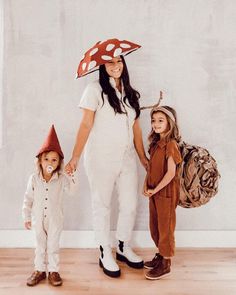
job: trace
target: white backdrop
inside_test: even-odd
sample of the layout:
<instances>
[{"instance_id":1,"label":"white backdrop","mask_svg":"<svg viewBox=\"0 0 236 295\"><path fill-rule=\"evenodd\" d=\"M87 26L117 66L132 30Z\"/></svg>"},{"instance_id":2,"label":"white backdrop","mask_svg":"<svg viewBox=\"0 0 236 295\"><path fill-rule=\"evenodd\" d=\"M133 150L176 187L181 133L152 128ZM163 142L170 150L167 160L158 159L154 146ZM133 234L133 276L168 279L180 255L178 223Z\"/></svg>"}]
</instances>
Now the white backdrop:
<instances>
[{"instance_id":1,"label":"white backdrop","mask_svg":"<svg viewBox=\"0 0 236 295\"><path fill-rule=\"evenodd\" d=\"M3 92L2 96L3 106L1 113L3 125L2 146L0 150L1 173L0 178L0 230L23 230L21 214L22 201L28 177L34 168L34 156L41 145L51 124L54 123L67 161L70 156L81 117L81 113L77 106L86 83L97 78L97 72L78 80L74 80L78 63L83 53L97 41L109 38L127 39L142 45L141 49L133 53L126 58L133 86L141 93L141 105L155 103L161 89L164 94L163 104L171 105L177 110L183 137L185 141L206 147L217 160L221 176L219 193L211 202L201 208L193 209L178 208L177 231L236 231L236 179L235 175L236 161L235 136L232 128L236 123L236 104L235 100L236 80L236 39L235 35L236 19L236 4L234 0L224 0L220 1L206 0L155 1L135 0L118 1L112 0L71 0L67 1L59 0L9 0L4 2ZM79 166L80 184L77 196L65 200L65 230L88 231L92 229L91 218L90 192L82 161ZM148 230L148 202L140 193L145 172L139 164L140 194L135 230ZM147 137L150 128L149 111L144 111L141 118L144 140L147 148ZM115 228L117 211L114 192L114 217L111 225Z\"/></svg>"}]
</instances>

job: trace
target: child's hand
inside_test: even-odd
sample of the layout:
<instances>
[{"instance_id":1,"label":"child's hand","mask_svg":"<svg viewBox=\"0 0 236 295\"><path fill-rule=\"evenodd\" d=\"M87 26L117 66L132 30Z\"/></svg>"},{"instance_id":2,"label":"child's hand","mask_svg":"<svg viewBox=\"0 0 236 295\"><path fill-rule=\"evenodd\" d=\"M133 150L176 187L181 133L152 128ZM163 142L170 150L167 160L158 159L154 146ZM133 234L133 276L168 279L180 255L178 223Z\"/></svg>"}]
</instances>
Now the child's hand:
<instances>
[{"instance_id":1,"label":"child's hand","mask_svg":"<svg viewBox=\"0 0 236 295\"><path fill-rule=\"evenodd\" d=\"M146 181L143 186L143 195L147 197L149 197L149 195L147 193L148 189L147 188Z\"/></svg>"},{"instance_id":2,"label":"child's hand","mask_svg":"<svg viewBox=\"0 0 236 295\"><path fill-rule=\"evenodd\" d=\"M28 221L24 223L25 228L29 230L30 230L32 225L31 226L31 221Z\"/></svg>"},{"instance_id":3,"label":"child's hand","mask_svg":"<svg viewBox=\"0 0 236 295\"><path fill-rule=\"evenodd\" d=\"M156 195L156 191L153 189L148 189L146 192L145 196L150 197L154 195L155 193Z\"/></svg>"}]
</instances>

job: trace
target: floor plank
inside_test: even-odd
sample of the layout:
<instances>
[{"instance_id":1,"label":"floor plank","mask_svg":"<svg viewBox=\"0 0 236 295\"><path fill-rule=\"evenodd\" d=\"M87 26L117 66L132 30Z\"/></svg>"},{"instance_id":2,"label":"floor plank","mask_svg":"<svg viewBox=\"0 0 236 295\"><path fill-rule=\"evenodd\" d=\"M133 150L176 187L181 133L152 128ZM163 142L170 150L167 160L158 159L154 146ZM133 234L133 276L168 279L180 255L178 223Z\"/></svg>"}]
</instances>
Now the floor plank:
<instances>
[{"instance_id":1,"label":"floor plank","mask_svg":"<svg viewBox=\"0 0 236 295\"><path fill-rule=\"evenodd\" d=\"M34 249L0 249L0 295L5 295L9 294L14 295L51 295L55 294L72 295L84 294L99 295L118 295L123 294L150 295L154 294L167 295L211 295L209 294L220 295L227 294L232 295L236 294L236 249L222 249L218 248L196 249L197 248L185 249L181 248L176 250L176 255L172 261L172 271L170 276L157 281L147 281L144 276L145 270L135 270L130 268L123 263L119 263L122 274L120 278L113 279L104 275L102 271L98 266L98 251L95 249L61 249L61 275L63 279L63 286L59 287L53 287L48 284L47 280L34 287L26 287L26 278L31 274L34 256ZM153 249L136 249L136 252L142 256L145 260L153 257Z\"/></svg>"}]
</instances>

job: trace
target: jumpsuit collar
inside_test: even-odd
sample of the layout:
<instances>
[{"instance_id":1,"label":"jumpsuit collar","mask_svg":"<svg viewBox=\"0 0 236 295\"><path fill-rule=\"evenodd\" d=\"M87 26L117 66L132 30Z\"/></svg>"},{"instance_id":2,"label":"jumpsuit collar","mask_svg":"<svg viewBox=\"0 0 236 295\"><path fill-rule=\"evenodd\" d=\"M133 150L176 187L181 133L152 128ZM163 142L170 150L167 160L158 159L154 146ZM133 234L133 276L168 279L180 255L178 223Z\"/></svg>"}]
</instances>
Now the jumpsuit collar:
<instances>
[{"instance_id":1,"label":"jumpsuit collar","mask_svg":"<svg viewBox=\"0 0 236 295\"><path fill-rule=\"evenodd\" d=\"M167 141L164 137L164 139L160 139L157 143L157 145L161 148L165 147L167 143Z\"/></svg>"},{"instance_id":2,"label":"jumpsuit collar","mask_svg":"<svg viewBox=\"0 0 236 295\"><path fill-rule=\"evenodd\" d=\"M124 88L122 80L121 81L121 94L120 91L117 89L115 79L113 77L109 77L109 81L111 85L115 90L119 98L123 98L122 97L124 93Z\"/></svg>"},{"instance_id":3,"label":"jumpsuit collar","mask_svg":"<svg viewBox=\"0 0 236 295\"><path fill-rule=\"evenodd\" d=\"M158 149L156 148L160 148L163 149L167 144L167 142L165 138L164 139L160 139L150 151L150 158L152 158L155 153L155 151Z\"/></svg>"},{"instance_id":4,"label":"jumpsuit collar","mask_svg":"<svg viewBox=\"0 0 236 295\"><path fill-rule=\"evenodd\" d=\"M55 172L55 174L54 172L51 178L48 182L48 183L54 180L57 180L59 178L58 173L59 172ZM44 182L46 182L46 181L43 177L41 170L39 174L40 179Z\"/></svg>"}]
</instances>

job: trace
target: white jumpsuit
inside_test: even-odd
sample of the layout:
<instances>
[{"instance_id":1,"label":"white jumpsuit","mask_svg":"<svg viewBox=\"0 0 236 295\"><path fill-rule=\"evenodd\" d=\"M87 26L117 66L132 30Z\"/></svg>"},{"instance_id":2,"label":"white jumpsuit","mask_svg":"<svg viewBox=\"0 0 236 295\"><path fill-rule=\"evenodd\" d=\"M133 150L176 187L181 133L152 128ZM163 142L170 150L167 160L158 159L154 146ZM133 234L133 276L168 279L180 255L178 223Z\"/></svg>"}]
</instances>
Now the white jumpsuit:
<instances>
[{"instance_id":1,"label":"white jumpsuit","mask_svg":"<svg viewBox=\"0 0 236 295\"><path fill-rule=\"evenodd\" d=\"M110 245L110 221L112 193L116 183L118 193L119 211L116 236L118 240L125 241L129 241L133 230L136 215L137 197L137 174L136 159L133 138L133 126L136 114L134 109L128 103L128 99L125 104L123 101L124 93L122 90L123 96L115 87L115 80L110 77L110 83L115 89L118 97L122 102L123 107L127 114L115 114L114 110L109 103L106 95L104 93L104 104L101 95L102 89L98 81L90 83L86 88L82 96L79 106L84 109L88 109L96 112L93 127L91 131L85 148L84 161L86 171L89 180L92 198L93 219L95 237L99 245L107 246Z\"/></svg>"},{"instance_id":2,"label":"white jumpsuit","mask_svg":"<svg viewBox=\"0 0 236 295\"><path fill-rule=\"evenodd\" d=\"M77 180L71 177L66 176L63 174L54 173L48 183L43 178L41 173L36 173L31 175L28 182L27 189L24 196L23 209L23 218L25 222L32 220L32 224L35 230L36 238L35 261L34 259L35 270L41 271L58 272L59 268L59 241L63 226L63 222L64 218L63 213L63 201L65 193L70 194L74 193L77 182ZM48 261L48 266L46 260L46 254Z\"/></svg>"}]
</instances>

